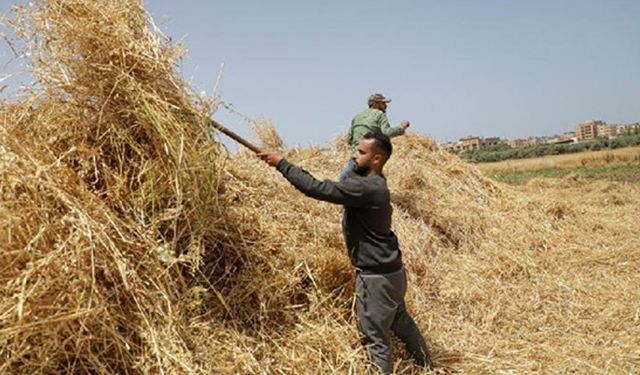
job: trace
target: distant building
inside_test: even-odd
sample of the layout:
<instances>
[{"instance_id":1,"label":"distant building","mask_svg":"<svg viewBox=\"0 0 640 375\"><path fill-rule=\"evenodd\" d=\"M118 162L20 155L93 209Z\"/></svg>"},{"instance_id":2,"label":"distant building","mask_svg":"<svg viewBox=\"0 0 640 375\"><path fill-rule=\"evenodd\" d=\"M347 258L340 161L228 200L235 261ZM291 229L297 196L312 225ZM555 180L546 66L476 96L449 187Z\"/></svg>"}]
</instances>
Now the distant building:
<instances>
[{"instance_id":1,"label":"distant building","mask_svg":"<svg viewBox=\"0 0 640 375\"><path fill-rule=\"evenodd\" d=\"M527 143L527 139L511 139L507 141L507 143L510 147L515 148L526 147Z\"/></svg>"},{"instance_id":2,"label":"distant building","mask_svg":"<svg viewBox=\"0 0 640 375\"><path fill-rule=\"evenodd\" d=\"M482 144L481 139L480 137L474 137L470 136L465 138L460 139L461 147L461 151L465 152L468 151L478 150L480 149Z\"/></svg>"},{"instance_id":3,"label":"distant building","mask_svg":"<svg viewBox=\"0 0 640 375\"><path fill-rule=\"evenodd\" d=\"M481 146L483 149L486 148L497 146L501 141L499 137L488 137L490 138L486 138L482 139L482 146Z\"/></svg>"},{"instance_id":4,"label":"distant building","mask_svg":"<svg viewBox=\"0 0 640 375\"><path fill-rule=\"evenodd\" d=\"M598 137L603 137L614 138L620 135L629 134L636 132L640 132L640 122L628 124L609 124L600 120L588 120L576 125L576 131L571 131L558 135L538 137L531 137L519 139L503 140L498 137L492 137L484 138L477 136L469 136L460 139L456 142L448 142L441 145L444 149L454 152L466 152L485 149L497 146L503 142L514 148L520 148L533 146L541 144L565 144L594 139Z\"/></svg>"},{"instance_id":5,"label":"distant building","mask_svg":"<svg viewBox=\"0 0 640 375\"><path fill-rule=\"evenodd\" d=\"M580 141L593 139L597 137L615 138L617 136L631 133L635 131L635 129L640 129L640 123L626 124L614 124L610 125L603 121L595 120L591 120L578 124L576 127L576 138Z\"/></svg>"},{"instance_id":6,"label":"distant building","mask_svg":"<svg viewBox=\"0 0 640 375\"><path fill-rule=\"evenodd\" d=\"M507 143L513 148L518 148L527 147L535 145L539 143L538 139L537 139L533 137L528 137L530 138L522 139L518 139L508 140Z\"/></svg>"},{"instance_id":7,"label":"distant building","mask_svg":"<svg viewBox=\"0 0 640 375\"><path fill-rule=\"evenodd\" d=\"M640 123L634 123L630 124L621 124L611 125L615 127L616 131L616 135L624 135L633 133L637 131L640 131Z\"/></svg>"},{"instance_id":8,"label":"distant building","mask_svg":"<svg viewBox=\"0 0 640 375\"><path fill-rule=\"evenodd\" d=\"M598 125L597 130L597 136L600 137L614 138L618 135L617 130L617 126L615 125L608 125L605 123Z\"/></svg>"},{"instance_id":9,"label":"distant building","mask_svg":"<svg viewBox=\"0 0 640 375\"><path fill-rule=\"evenodd\" d=\"M569 140L573 140L575 141L577 139L576 134L576 132L566 132L562 134L562 139L566 141Z\"/></svg>"},{"instance_id":10,"label":"distant building","mask_svg":"<svg viewBox=\"0 0 640 375\"><path fill-rule=\"evenodd\" d=\"M441 146L450 151L459 152L465 152L484 149L498 145L501 141L500 137L495 137L483 138L476 136L467 136L469 137L462 138L456 142L448 142Z\"/></svg>"},{"instance_id":11,"label":"distant building","mask_svg":"<svg viewBox=\"0 0 640 375\"><path fill-rule=\"evenodd\" d=\"M584 122L577 125L576 128L576 138L581 141L584 140L595 139L598 135L598 126L605 125L604 121L594 120L589 120Z\"/></svg>"}]
</instances>

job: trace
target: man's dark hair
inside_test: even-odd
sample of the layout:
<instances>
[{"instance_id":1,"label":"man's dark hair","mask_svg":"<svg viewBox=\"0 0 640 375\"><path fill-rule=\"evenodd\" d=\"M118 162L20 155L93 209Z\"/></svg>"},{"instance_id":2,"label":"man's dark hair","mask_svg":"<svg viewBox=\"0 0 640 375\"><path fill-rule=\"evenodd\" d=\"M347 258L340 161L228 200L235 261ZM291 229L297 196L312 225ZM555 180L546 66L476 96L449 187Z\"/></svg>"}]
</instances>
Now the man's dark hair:
<instances>
[{"instance_id":1,"label":"man's dark hair","mask_svg":"<svg viewBox=\"0 0 640 375\"><path fill-rule=\"evenodd\" d=\"M370 131L364 134L362 138L367 140L372 139L374 140L373 146L377 151L381 152L386 155L387 159L392 155L392 145L389 137L381 132L379 131Z\"/></svg>"}]
</instances>

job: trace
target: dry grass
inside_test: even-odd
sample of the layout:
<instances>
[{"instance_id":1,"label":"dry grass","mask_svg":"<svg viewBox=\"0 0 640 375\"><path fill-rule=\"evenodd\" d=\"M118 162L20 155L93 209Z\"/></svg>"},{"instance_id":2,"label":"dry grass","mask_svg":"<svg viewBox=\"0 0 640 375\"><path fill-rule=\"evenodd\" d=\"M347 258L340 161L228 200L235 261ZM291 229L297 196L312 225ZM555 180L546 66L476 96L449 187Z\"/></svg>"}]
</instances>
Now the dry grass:
<instances>
[{"instance_id":1,"label":"dry grass","mask_svg":"<svg viewBox=\"0 0 640 375\"><path fill-rule=\"evenodd\" d=\"M261 143L259 147L261 149L281 150L284 149L284 143L278 134L272 121L262 120L253 122L252 129L255 135L260 139Z\"/></svg>"},{"instance_id":2,"label":"dry grass","mask_svg":"<svg viewBox=\"0 0 640 375\"><path fill-rule=\"evenodd\" d=\"M251 154L224 155L195 113L206 113L211 103L199 103L173 72L178 53L152 26L139 1L42 0L21 13L19 27L30 46L41 90L26 93L23 102L0 106L0 295L0 373L21 374L48 373L321 374L361 374L367 369L352 315L353 272L346 256L339 224L340 208L306 198ZM588 183L573 178L533 181L517 189L487 180L477 169L442 150L428 137L406 136L395 140L396 151L387 171L394 207L394 229L399 237L410 278L409 307L433 348L437 373L635 373L640 371L640 240L638 236L639 187L609 182ZM288 158L323 178L335 178L349 153L343 143L328 147L287 150ZM418 373L401 350L397 350L396 373ZM266 145L281 146L274 129L261 133Z\"/></svg>"},{"instance_id":3,"label":"dry grass","mask_svg":"<svg viewBox=\"0 0 640 375\"><path fill-rule=\"evenodd\" d=\"M600 166L614 164L619 164L640 163L640 147L630 147L610 150L591 151L579 153L548 156L537 158L511 160L507 160L499 162L485 163L478 164L478 168L485 174L494 174L503 172L524 171L528 171L551 168L571 168Z\"/></svg>"},{"instance_id":4,"label":"dry grass","mask_svg":"<svg viewBox=\"0 0 640 375\"><path fill-rule=\"evenodd\" d=\"M638 290L633 286L640 280L637 230L638 188L614 183L587 183L570 179L554 181L538 180L516 190L486 180L474 169L439 149L430 140L418 137L407 137L396 140L397 153L387 170L395 207L395 230L401 240L411 281L409 305L433 346L439 370L475 373L566 373L628 373L638 369ZM347 273L336 271L347 265L327 267L326 259L343 253L338 224L339 208L308 200L297 193L274 171L250 185L271 187L245 191L242 200L257 206L267 219L275 218L287 228L281 248L294 263L307 265L314 280L313 294L338 290L345 306L348 302L342 291L351 283ZM344 161L345 154L331 149L292 150L288 158L323 177L333 177ZM317 335L314 347L297 347L296 356L282 357L277 353L270 354L272 360L281 360L284 367L318 350L339 357L342 353L331 350L332 336L318 349L321 341ZM303 373L343 362L314 362L313 370L296 367L296 371ZM248 158L239 164L253 172L261 167L259 162ZM414 371L402 361L398 371Z\"/></svg>"},{"instance_id":5,"label":"dry grass","mask_svg":"<svg viewBox=\"0 0 640 375\"><path fill-rule=\"evenodd\" d=\"M32 73L39 79L39 90L23 93L26 98L17 104L2 106L0 141L2 146L0 228L2 304L0 308L0 373L96 372L107 373L192 371L198 367L191 359L188 340L182 333L191 290L183 274L199 266L204 250L218 246L225 241L218 233L224 221L220 209L220 173L218 147L203 124L182 113L207 109L196 105L172 69L179 52L148 27L148 17L138 1L53 1L42 1L17 10L14 26L29 48Z\"/></svg>"}]
</instances>

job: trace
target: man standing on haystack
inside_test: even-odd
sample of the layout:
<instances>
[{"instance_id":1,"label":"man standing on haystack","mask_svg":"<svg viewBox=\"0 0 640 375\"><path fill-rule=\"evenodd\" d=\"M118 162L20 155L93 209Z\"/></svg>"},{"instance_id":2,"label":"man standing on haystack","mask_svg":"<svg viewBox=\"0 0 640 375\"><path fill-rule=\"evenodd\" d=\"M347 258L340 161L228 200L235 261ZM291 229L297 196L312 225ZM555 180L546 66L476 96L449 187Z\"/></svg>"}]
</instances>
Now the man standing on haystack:
<instances>
[{"instance_id":1,"label":"man standing on haystack","mask_svg":"<svg viewBox=\"0 0 640 375\"><path fill-rule=\"evenodd\" d=\"M349 256L356 270L356 310L359 330L368 349L370 359L381 372L390 373L392 368L390 341L390 331L394 332L405 344L409 352L417 364L424 367L431 367L429 350L421 333L406 309L404 300L407 288L407 281L397 238L391 229L392 209L390 203L390 194L382 169L392 153L392 146L389 137L379 132L368 132L362 136L353 159L354 165L343 182L320 181L304 170L291 164L278 152L261 152L259 157L277 170L295 187L309 197L344 206L342 225Z\"/></svg>"},{"instance_id":2,"label":"man standing on haystack","mask_svg":"<svg viewBox=\"0 0 640 375\"><path fill-rule=\"evenodd\" d=\"M344 181L348 174L354 167L353 158L360 140L365 133L372 131L379 131L388 136L393 137L403 135L410 124L407 120L402 121L400 125L396 127L391 126L386 115L387 106L392 100L385 97L379 93L373 93L368 98L368 108L357 114L352 120L347 136L347 142L350 148L351 152L349 160L339 176L339 181Z\"/></svg>"}]
</instances>

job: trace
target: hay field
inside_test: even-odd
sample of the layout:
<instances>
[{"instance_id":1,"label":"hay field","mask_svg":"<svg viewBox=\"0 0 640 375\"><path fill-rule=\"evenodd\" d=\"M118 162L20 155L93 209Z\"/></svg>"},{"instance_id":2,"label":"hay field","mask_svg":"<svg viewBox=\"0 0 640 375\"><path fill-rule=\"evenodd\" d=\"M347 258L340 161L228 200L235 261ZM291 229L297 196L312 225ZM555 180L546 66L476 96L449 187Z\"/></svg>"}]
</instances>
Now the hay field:
<instances>
[{"instance_id":1,"label":"hay field","mask_svg":"<svg viewBox=\"0 0 640 375\"><path fill-rule=\"evenodd\" d=\"M487 176L499 181L514 184L523 184L532 179L540 177L563 177L571 175L576 175L587 180L610 180L614 181L636 183L640 182L640 147L630 147L618 149L586 152L573 154L557 155L526 159L510 160L492 163L481 163L476 166Z\"/></svg>"},{"instance_id":2,"label":"hay field","mask_svg":"<svg viewBox=\"0 0 640 375\"><path fill-rule=\"evenodd\" d=\"M0 366L1 374L357 374L366 373L366 360L358 339L352 311L353 271L347 259L340 229L340 208L306 198L250 153L227 154L211 136L204 120L214 103L199 100L175 72L180 51L154 27L139 0L41 0L18 12L15 24L30 49L31 64L41 87L0 106ZM400 240L409 277L408 306L433 349L436 368L428 373L414 367L400 347L396 345L396 374L437 373L504 374L546 373L623 374L640 372L640 219L639 185L576 178L536 179L516 188L487 179L479 170L442 150L428 137L410 135L394 139L396 151L386 170L394 207L394 228ZM335 178L347 158L347 147L340 142L322 147L284 149L288 158L322 178ZM281 146L274 129L256 129L267 144Z\"/></svg>"},{"instance_id":3,"label":"hay field","mask_svg":"<svg viewBox=\"0 0 640 375\"><path fill-rule=\"evenodd\" d=\"M607 150L591 151L579 153L547 156L536 158L510 160L488 163L482 163L478 164L478 168L485 174L493 174L511 171L527 171L551 168L573 168L599 166L613 164L640 164L640 147L627 147L617 149Z\"/></svg>"}]
</instances>

